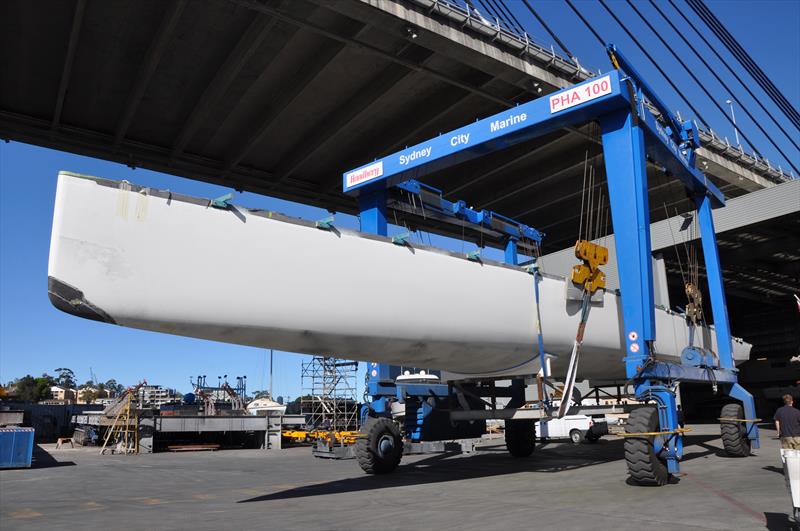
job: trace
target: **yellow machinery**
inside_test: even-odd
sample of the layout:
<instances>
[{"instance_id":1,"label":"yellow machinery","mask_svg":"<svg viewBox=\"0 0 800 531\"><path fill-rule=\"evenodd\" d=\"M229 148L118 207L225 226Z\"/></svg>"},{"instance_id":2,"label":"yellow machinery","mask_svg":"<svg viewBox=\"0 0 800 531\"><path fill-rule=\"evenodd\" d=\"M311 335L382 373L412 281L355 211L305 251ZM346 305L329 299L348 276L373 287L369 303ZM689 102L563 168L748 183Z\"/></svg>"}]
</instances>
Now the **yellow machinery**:
<instances>
[{"instance_id":1,"label":"yellow machinery","mask_svg":"<svg viewBox=\"0 0 800 531\"><path fill-rule=\"evenodd\" d=\"M578 240L575 245L575 256L584 262L573 266L571 277L572 282L583 287L586 292L593 294L596 290L605 288L605 274L599 267L608 263L608 249L600 245L587 240Z\"/></svg>"},{"instance_id":2,"label":"yellow machinery","mask_svg":"<svg viewBox=\"0 0 800 531\"><path fill-rule=\"evenodd\" d=\"M280 434L285 442L293 444L311 444L321 439L331 444L335 443L347 445L354 444L361 434L357 431L338 431L316 430L285 430Z\"/></svg>"}]
</instances>

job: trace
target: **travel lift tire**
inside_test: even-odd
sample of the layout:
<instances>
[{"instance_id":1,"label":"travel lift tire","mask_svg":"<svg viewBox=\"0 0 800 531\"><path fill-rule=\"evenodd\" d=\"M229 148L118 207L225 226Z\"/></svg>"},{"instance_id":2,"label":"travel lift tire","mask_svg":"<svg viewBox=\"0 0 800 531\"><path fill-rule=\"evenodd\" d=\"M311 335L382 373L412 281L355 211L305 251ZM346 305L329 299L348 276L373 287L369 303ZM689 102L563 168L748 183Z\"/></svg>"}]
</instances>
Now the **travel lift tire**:
<instances>
[{"instance_id":1,"label":"travel lift tire","mask_svg":"<svg viewBox=\"0 0 800 531\"><path fill-rule=\"evenodd\" d=\"M636 484L662 486L668 482L669 475L666 463L656 453L654 445L654 436L626 437L624 441L625 458L631 480ZM626 427L626 433L647 433L660 431L658 412L655 407L643 407L633 410L630 415Z\"/></svg>"},{"instance_id":2,"label":"travel lift tire","mask_svg":"<svg viewBox=\"0 0 800 531\"><path fill-rule=\"evenodd\" d=\"M535 420L505 420L505 440L508 451L512 456L520 458L528 457L534 452L536 440Z\"/></svg>"},{"instance_id":3,"label":"travel lift tire","mask_svg":"<svg viewBox=\"0 0 800 531\"><path fill-rule=\"evenodd\" d=\"M720 428L723 445L725 451L729 456L736 457L746 457L750 455L751 447L750 440L747 435L747 430L746 423L741 422L721 420ZM733 403L724 405L721 410L721 419L744 419L743 407L739 404Z\"/></svg>"},{"instance_id":4,"label":"travel lift tire","mask_svg":"<svg viewBox=\"0 0 800 531\"><path fill-rule=\"evenodd\" d=\"M403 443L399 428L393 421L387 418L375 418L369 417L364 428L364 436L356 440L356 455L359 465L368 474L384 474L394 471L398 466L403 454Z\"/></svg>"}]
</instances>

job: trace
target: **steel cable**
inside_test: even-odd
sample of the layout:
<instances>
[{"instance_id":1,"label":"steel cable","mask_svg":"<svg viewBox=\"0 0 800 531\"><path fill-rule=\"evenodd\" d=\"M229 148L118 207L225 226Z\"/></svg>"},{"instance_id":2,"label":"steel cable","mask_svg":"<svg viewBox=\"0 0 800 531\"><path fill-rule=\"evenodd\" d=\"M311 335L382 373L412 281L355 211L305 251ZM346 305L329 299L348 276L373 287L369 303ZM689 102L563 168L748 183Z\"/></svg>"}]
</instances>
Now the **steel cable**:
<instances>
[{"instance_id":1,"label":"steel cable","mask_svg":"<svg viewBox=\"0 0 800 531\"><path fill-rule=\"evenodd\" d=\"M607 43L599 34L587 20L583 16L573 4L570 0L564 0L567 4L594 36L601 46L605 48Z\"/></svg>"},{"instance_id":2,"label":"steel cable","mask_svg":"<svg viewBox=\"0 0 800 531\"><path fill-rule=\"evenodd\" d=\"M701 0L687 0L688 4L703 21L708 25L711 30L762 88L786 115L795 126L800 128L800 113L794 108L744 49Z\"/></svg>"},{"instance_id":3,"label":"steel cable","mask_svg":"<svg viewBox=\"0 0 800 531\"><path fill-rule=\"evenodd\" d=\"M514 31L525 32L522 28L513 23L508 14L505 10L505 6L498 0L486 0L494 6L495 10L504 21L509 29L516 30Z\"/></svg>"},{"instance_id":4,"label":"steel cable","mask_svg":"<svg viewBox=\"0 0 800 531\"><path fill-rule=\"evenodd\" d=\"M666 41L634 4L631 0L625 0L629 6L669 52L675 59L681 65L718 110L733 127L737 129L737 125L716 100L705 86L681 58L669 45ZM781 154L792 167L796 173L800 173L788 157L778 145L776 147ZM755 149L753 142L747 136L743 131L739 130L742 138L750 144L751 148ZM761 131L766 135L766 133L757 122L755 122ZM751 118L753 117L748 113Z\"/></svg>"},{"instance_id":5,"label":"steel cable","mask_svg":"<svg viewBox=\"0 0 800 531\"><path fill-rule=\"evenodd\" d=\"M528 0L522 0L524 4L531 13L556 43L573 61L577 66L577 61L574 54L573 54L558 37L555 33L547 24L544 20L534 9Z\"/></svg>"},{"instance_id":6,"label":"steel cable","mask_svg":"<svg viewBox=\"0 0 800 531\"><path fill-rule=\"evenodd\" d=\"M688 18L678 7L673 0L667 0L683 19L687 24L700 38L716 57L745 90L748 94L771 119L785 136L799 149L798 145L794 143L791 136L784 128L771 112L765 107L760 98L756 97L749 87L711 44L705 37L701 31ZM686 40L682 33L675 30L679 35ZM697 53L694 47L690 46L691 49ZM662 12L662 16L666 17Z\"/></svg>"},{"instance_id":7,"label":"steel cable","mask_svg":"<svg viewBox=\"0 0 800 531\"><path fill-rule=\"evenodd\" d=\"M680 90L646 49L610 8L604 0L599 0L600 4L623 30L640 50L650 61L662 76L677 94L682 99L703 124L709 127L709 123L702 115L683 94Z\"/></svg>"},{"instance_id":8,"label":"steel cable","mask_svg":"<svg viewBox=\"0 0 800 531\"><path fill-rule=\"evenodd\" d=\"M488 4L488 0L478 0L488 16L494 18L499 27L500 22L502 19L491 5Z\"/></svg>"},{"instance_id":9,"label":"steel cable","mask_svg":"<svg viewBox=\"0 0 800 531\"><path fill-rule=\"evenodd\" d=\"M496 0L504 9L518 28L519 28L522 33L526 33L524 27L517 17L513 13L513 12L506 4L505 0Z\"/></svg>"}]
</instances>

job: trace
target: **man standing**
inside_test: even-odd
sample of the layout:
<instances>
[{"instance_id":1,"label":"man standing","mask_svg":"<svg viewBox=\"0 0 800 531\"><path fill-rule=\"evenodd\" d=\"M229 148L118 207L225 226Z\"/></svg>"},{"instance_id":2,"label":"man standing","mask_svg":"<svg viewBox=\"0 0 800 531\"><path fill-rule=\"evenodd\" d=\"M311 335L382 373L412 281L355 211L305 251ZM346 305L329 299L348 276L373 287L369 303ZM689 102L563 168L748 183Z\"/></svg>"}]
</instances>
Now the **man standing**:
<instances>
[{"instance_id":1,"label":"man standing","mask_svg":"<svg viewBox=\"0 0 800 531\"><path fill-rule=\"evenodd\" d=\"M800 410L793 407L793 398L789 393L782 397L785 405L777 410L774 417L777 431L781 440L781 446L785 449L793 449L800 450Z\"/></svg>"}]
</instances>

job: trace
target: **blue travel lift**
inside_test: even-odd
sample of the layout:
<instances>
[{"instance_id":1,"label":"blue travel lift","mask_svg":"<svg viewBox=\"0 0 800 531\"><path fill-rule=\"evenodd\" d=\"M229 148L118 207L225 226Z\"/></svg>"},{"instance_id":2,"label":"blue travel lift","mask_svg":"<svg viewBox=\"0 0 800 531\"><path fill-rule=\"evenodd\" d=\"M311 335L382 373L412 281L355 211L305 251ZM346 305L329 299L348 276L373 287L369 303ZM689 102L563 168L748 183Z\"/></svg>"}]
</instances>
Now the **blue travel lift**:
<instances>
[{"instance_id":1,"label":"blue travel lift","mask_svg":"<svg viewBox=\"0 0 800 531\"><path fill-rule=\"evenodd\" d=\"M636 398L648 405L632 410L624 436L625 455L631 479L638 484L664 485L679 469L685 432L678 427L676 388L682 382L710 384L739 403L725 405L720 416L723 445L729 455L746 456L760 445L753 398L737 381L722 277L711 209L724 206L724 195L695 165L695 152L699 145L699 135L692 121L681 122L612 44L607 51L615 69L585 82L517 106L367 164L343 175L343 191L358 198L362 231L387 236L387 207L404 208L393 198L400 194L419 202L436 219L485 231L505 242L505 262L516 266L518 253L533 257L534 295L538 297L538 272L531 246L523 250L517 247L523 240L539 244L543 236L534 229L494 213L469 209L463 202L449 202L416 179L454 165L563 128L596 121L600 124L620 281L626 348L624 364ZM392 420L391 401L405 402L405 446L425 449L425 442L480 436L485 430L485 419L505 419L507 448L514 456L528 456L534 451L536 418L548 418L553 412L541 391L539 409L522 409L526 381L515 378L507 388L495 387L494 382L403 383L399 367L370 363L367 390L373 401L362 410L364 437L356 443L360 466L369 473L388 473L398 466L405 447L398 427ZM715 354L689 345L682 355L680 364L656 360L653 350L655 335L653 283L646 161L658 164L667 174L681 181L696 205L718 350ZM495 397L511 397L505 409L495 409ZM542 368L546 367L540 330L538 349ZM401 235L392 241L405 246L407 238Z\"/></svg>"}]
</instances>

